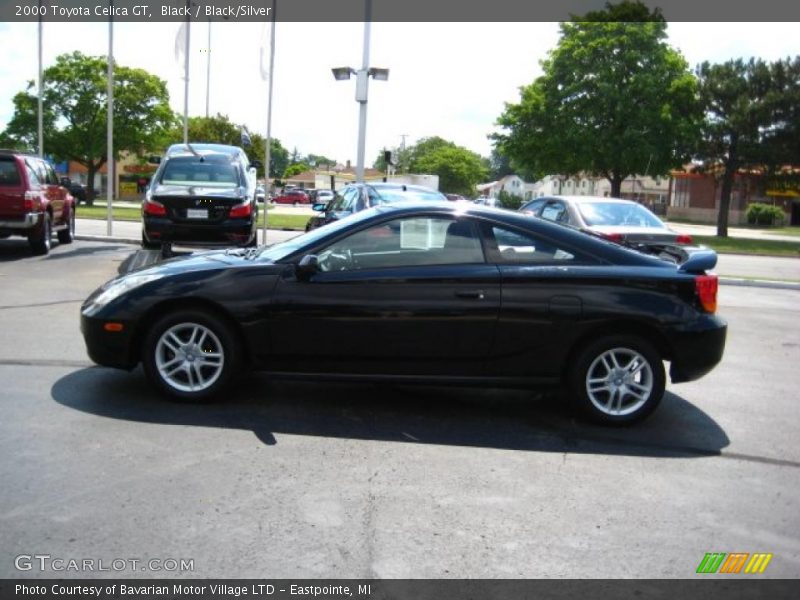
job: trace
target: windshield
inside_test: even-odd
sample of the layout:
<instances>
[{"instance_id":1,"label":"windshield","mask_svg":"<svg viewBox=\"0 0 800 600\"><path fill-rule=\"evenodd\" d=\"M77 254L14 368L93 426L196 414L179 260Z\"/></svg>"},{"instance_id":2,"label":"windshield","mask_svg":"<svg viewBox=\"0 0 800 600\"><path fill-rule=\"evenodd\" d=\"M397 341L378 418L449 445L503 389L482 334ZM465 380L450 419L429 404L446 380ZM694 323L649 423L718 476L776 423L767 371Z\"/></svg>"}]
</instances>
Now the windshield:
<instances>
[{"instance_id":1,"label":"windshield","mask_svg":"<svg viewBox=\"0 0 800 600\"><path fill-rule=\"evenodd\" d=\"M585 202L578 204L579 211L588 226L620 226L665 228L663 223L646 208L636 203L606 202Z\"/></svg>"},{"instance_id":2,"label":"windshield","mask_svg":"<svg viewBox=\"0 0 800 600\"><path fill-rule=\"evenodd\" d=\"M448 199L442 194L432 190L426 190L410 189L404 190L400 187L396 188L380 188L376 190L379 196L380 203L387 203L405 200L444 201Z\"/></svg>"},{"instance_id":3,"label":"windshield","mask_svg":"<svg viewBox=\"0 0 800 600\"><path fill-rule=\"evenodd\" d=\"M211 160L207 158L202 160L198 157L193 156L189 157L178 157L170 159L165 165L160 182L165 185L177 185L210 187L233 188L239 184L236 168L229 160Z\"/></svg>"}]
</instances>

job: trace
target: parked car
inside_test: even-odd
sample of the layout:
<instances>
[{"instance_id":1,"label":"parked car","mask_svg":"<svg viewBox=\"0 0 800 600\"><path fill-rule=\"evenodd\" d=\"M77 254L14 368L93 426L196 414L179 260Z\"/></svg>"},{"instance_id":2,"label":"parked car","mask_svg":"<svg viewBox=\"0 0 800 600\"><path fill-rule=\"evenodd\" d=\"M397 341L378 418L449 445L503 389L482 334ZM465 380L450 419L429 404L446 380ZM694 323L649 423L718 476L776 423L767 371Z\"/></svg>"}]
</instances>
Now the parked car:
<instances>
[{"instance_id":1,"label":"parked car","mask_svg":"<svg viewBox=\"0 0 800 600\"><path fill-rule=\"evenodd\" d=\"M560 224L595 233L615 242L635 246L647 251L656 253L669 250L673 247L688 246L693 243L691 236L677 233L669 228L655 215L641 204L628 200L603 197L577 196L547 196L534 199L518 208L521 213L532 215Z\"/></svg>"},{"instance_id":2,"label":"parked car","mask_svg":"<svg viewBox=\"0 0 800 600\"><path fill-rule=\"evenodd\" d=\"M88 205L92 205L97 192L93 192L90 200L86 186L74 181L67 177L60 177L60 184L65 187L76 200L76 204L85 203Z\"/></svg>"},{"instance_id":3,"label":"parked car","mask_svg":"<svg viewBox=\"0 0 800 600\"><path fill-rule=\"evenodd\" d=\"M266 194L265 187L262 185L258 185L256 188L256 199L258 203L264 203L266 200Z\"/></svg>"},{"instance_id":4,"label":"parked car","mask_svg":"<svg viewBox=\"0 0 800 600\"><path fill-rule=\"evenodd\" d=\"M369 381L527 387L564 384L575 407L594 420L614 424L635 422L649 415L663 398L666 376L663 361L669 361L672 383L694 380L708 372L722 359L727 324L716 315L717 277L706 272L717 262L713 250L695 253L681 266L560 226L514 212L443 202L410 202L378 206L287 241L257 249L208 252L169 261L113 279L91 294L81 307L81 327L91 359L101 365L132 370L140 361L154 387L182 401L219 398L245 367L268 371L275 377Z\"/></svg>"},{"instance_id":5,"label":"parked car","mask_svg":"<svg viewBox=\"0 0 800 600\"><path fill-rule=\"evenodd\" d=\"M272 201L279 204L290 204L294 205L305 204L310 204L310 200L308 195L304 190L297 188L286 190L284 190L283 193L275 196Z\"/></svg>"},{"instance_id":6,"label":"parked car","mask_svg":"<svg viewBox=\"0 0 800 600\"><path fill-rule=\"evenodd\" d=\"M74 239L76 201L66 188L62 186L52 166L41 158L11 150L0 150L0 238L6 238L13 235L27 237L31 248L35 254L46 254L50 251L53 232L57 232L59 243L70 244Z\"/></svg>"},{"instance_id":7,"label":"parked car","mask_svg":"<svg viewBox=\"0 0 800 600\"><path fill-rule=\"evenodd\" d=\"M330 200L326 203L318 203L313 205L313 209L322 214L311 217L306 225L306 232L326 224L339 220L352 214L372 207L405 200L442 201L448 200L445 196L436 190L422 186L393 183L374 182L350 184L341 190Z\"/></svg>"},{"instance_id":8,"label":"parked car","mask_svg":"<svg viewBox=\"0 0 800 600\"><path fill-rule=\"evenodd\" d=\"M335 197L335 193L331 190L327 189L317 190L313 200L313 204L319 204L326 205Z\"/></svg>"},{"instance_id":9,"label":"parked car","mask_svg":"<svg viewBox=\"0 0 800 600\"><path fill-rule=\"evenodd\" d=\"M245 152L239 147L216 144L175 144L170 147L154 175L142 205L143 226L142 243L143 248L161 248L165 254L169 254L173 243L188 244L254 246L257 242L256 170L250 164Z\"/></svg>"}]
</instances>

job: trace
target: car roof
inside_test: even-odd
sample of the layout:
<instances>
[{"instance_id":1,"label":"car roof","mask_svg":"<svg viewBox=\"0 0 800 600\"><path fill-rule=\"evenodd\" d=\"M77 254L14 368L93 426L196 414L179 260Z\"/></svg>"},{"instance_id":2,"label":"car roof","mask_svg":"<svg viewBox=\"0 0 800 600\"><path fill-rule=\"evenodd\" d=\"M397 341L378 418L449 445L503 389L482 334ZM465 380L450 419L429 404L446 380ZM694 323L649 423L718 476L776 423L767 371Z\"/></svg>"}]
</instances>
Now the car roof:
<instances>
[{"instance_id":1,"label":"car roof","mask_svg":"<svg viewBox=\"0 0 800 600\"><path fill-rule=\"evenodd\" d=\"M413 184L407 184L396 182L384 182L365 182L349 183L348 186L353 186L364 185L372 187L377 190L386 189L409 191L415 191L439 193L442 193L430 187Z\"/></svg>"},{"instance_id":2,"label":"car roof","mask_svg":"<svg viewBox=\"0 0 800 600\"><path fill-rule=\"evenodd\" d=\"M546 195L534 200L544 200L557 199L575 203L580 202L594 203L595 202L613 203L624 204L639 204L632 200L609 197L595 196L571 195Z\"/></svg>"}]
</instances>

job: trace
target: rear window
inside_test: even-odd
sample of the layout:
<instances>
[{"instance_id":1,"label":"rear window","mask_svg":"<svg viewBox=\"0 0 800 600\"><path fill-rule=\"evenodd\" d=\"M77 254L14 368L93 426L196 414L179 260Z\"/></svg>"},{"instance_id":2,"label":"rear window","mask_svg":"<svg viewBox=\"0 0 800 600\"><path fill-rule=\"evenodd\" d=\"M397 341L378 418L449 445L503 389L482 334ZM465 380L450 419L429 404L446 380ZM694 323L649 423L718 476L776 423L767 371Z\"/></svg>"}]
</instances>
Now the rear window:
<instances>
[{"instance_id":1,"label":"rear window","mask_svg":"<svg viewBox=\"0 0 800 600\"><path fill-rule=\"evenodd\" d=\"M161 184L212 187L233 188L239 184L237 171L235 165L227 161L211 160L200 160L195 157L181 157L171 159L166 164L161 179Z\"/></svg>"},{"instance_id":2,"label":"rear window","mask_svg":"<svg viewBox=\"0 0 800 600\"><path fill-rule=\"evenodd\" d=\"M20 176L17 168L16 161L12 158L0 159L0 186L17 186L21 184Z\"/></svg>"},{"instance_id":3,"label":"rear window","mask_svg":"<svg viewBox=\"0 0 800 600\"><path fill-rule=\"evenodd\" d=\"M579 203L578 208L588 226L620 226L643 227L653 227L660 228L665 226L660 220L648 210L639 204L633 203L591 202L587 203Z\"/></svg>"}]
</instances>

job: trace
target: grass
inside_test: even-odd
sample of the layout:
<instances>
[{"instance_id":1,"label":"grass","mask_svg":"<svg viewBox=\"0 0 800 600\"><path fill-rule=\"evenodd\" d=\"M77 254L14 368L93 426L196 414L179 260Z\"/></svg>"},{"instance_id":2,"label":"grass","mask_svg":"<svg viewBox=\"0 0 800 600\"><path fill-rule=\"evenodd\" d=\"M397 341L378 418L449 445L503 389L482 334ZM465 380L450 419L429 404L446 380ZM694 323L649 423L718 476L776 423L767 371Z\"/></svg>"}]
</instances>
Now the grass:
<instances>
[{"instance_id":1,"label":"grass","mask_svg":"<svg viewBox=\"0 0 800 600\"><path fill-rule=\"evenodd\" d=\"M305 226L309 219L308 215L276 214L270 214L268 217L268 228L275 229L305 230ZM104 205L96 205L92 206L80 205L76 214L80 218L105 220L107 217L107 207ZM123 221L132 221L137 222L141 220L141 213L139 208L114 207L113 212L113 216L114 220ZM259 213L259 226L261 225L263 217L263 213Z\"/></svg>"},{"instance_id":2,"label":"grass","mask_svg":"<svg viewBox=\"0 0 800 600\"><path fill-rule=\"evenodd\" d=\"M732 253L756 255L800 257L800 239L796 242L790 241L756 239L746 238L736 238L732 237L722 238L715 236L701 236L693 235L692 237L695 243L708 246L719 253Z\"/></svg>"}]
</instances>

